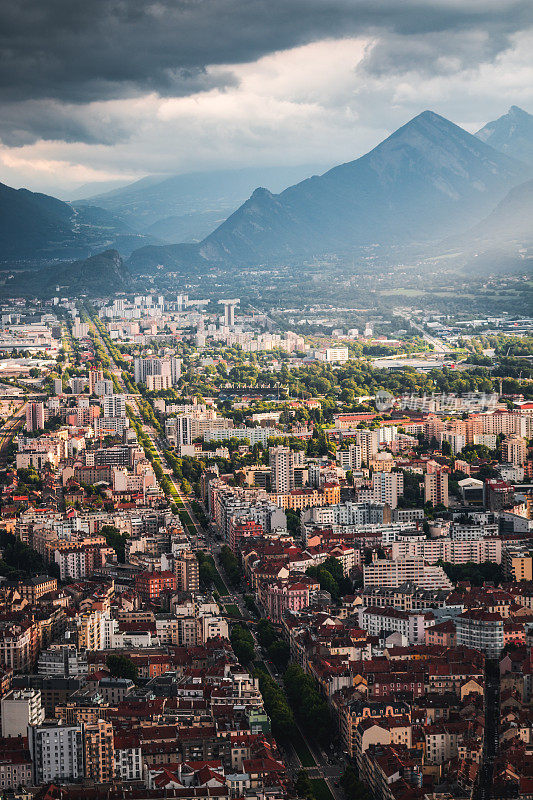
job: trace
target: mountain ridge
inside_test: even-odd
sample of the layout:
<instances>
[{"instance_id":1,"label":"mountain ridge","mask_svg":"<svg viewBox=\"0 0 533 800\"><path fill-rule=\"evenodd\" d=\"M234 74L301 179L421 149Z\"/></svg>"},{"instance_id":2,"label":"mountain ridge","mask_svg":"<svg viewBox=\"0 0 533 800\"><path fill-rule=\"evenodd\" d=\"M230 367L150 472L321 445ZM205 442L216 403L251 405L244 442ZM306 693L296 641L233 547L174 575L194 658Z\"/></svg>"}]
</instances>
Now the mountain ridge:
<instances>
[{"instance_id":1,"label":"mountain ridge","mask_svg":"<svg viewBox=\"0 0 533 800\"><path fill-rule=\"evenodd\" d=\"M476 137L498 150L513 157L533 165L533 116L518 106L514 105L509 108L508 112L497 119L488 123L476 133Z\"/></svg>"},{"instance_id":2,"label":"mountain ridge","mask_svg":"<svg viewBox=\"0 0 533 800\"><path fill-rule=\"evenodd\" d=\"M276 195L260 187L214 231L202 240L194 251L184 251L179 244L163 250L147 247L133 253L128 263L133 271L151 270L156 264L171 267L216 263L234 265L283 263L286 259L306 259L318 254L346 252L366 245L434 241L471 227L489 213L510 188L527 178L527 167L503 154L429 109L407 122L365 155L293 185Z\"/></svg>"}]
</instances>

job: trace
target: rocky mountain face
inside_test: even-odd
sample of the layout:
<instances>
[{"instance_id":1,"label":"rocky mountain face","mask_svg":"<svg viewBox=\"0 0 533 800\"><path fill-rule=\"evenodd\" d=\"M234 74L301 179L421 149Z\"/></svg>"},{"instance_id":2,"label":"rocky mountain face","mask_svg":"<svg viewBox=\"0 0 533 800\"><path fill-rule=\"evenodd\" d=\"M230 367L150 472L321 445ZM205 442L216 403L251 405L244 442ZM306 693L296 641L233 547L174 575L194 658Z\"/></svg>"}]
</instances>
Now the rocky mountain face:
<instances>
[{"instance_id":1,"label":"rocky mountain face","mask_svg":"<svg viewBox=\"0 0 533 800\"><path fill-rule=\"evenodd\" d=\"M496 120L490 122L476 133L476 137L498 150L510 156L533 165L533 116L517 106L511 106L507 113Z\"/></svg>"}]
</instances>

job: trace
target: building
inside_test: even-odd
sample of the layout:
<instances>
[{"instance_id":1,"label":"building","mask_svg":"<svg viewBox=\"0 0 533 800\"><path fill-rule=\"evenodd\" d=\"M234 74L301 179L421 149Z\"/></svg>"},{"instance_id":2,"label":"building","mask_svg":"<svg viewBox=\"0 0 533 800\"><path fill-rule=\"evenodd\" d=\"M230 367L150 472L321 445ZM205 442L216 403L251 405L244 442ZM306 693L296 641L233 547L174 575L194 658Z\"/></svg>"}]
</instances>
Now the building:
<instances>
[{"instance_id":1,"label":"building","mask_svg":"<svg viewBox=\"0 0 533 800\"><path fill-rule=\"evenodd\" d=\"M168 571L155 571L153 572L143 572L135 576L135 589L141 596L144 601L149 602L157 601L161 593L166 590L176 591L177 587L177 582L176 575Z\"/></svg>"},{"instance_id":2,"label":"building","mask_svg":"<svg viewBox=\"0 0 533 800\"><path fill-rule=\"evenodd\" d=\"M285 494L295 488L294 469L294 453L289 447L281 446L269 448L269 462L271 473L271 492Z\"/></svg>"},{"instance_id":3,"label":"building","mask_svg":"<svg viewBox=\"0 0 533 800\"><path fill-rule=\"evenodd\" d=\"M510 506L514 505L514 490L512 485L502 480L494 479L488 479L485 481L484 502L485 506L491 511L500 511Z\"/></svg>"},{"instance_id":4,"label":"building","mask_svg":"<svg viewBox=\"0 0 533 800\"><path fill-rule=\"evenodd\" d=\"M109 418L126 417L126 399L124 395L110 394L112 395L104 395L102 399L103 417Z\"/></svg>"},{"instance_id":5,"label":"building","mask_svg":"<svg viewBox=\"0 0 533 800\"><path fill-rule=\"evenodd\" d=\"M513 434L504 439L501 446L502 452L502 457L504 462L513 464L515 466L522 467L527 458L527 443L524 437Z\"/></svg>"},{"instance_id":6,"label":"building","mask_svg":"<svg viewBox=\"0 0 533 800\"><path fill-rule=\"evenodd\" d=\"M404 480L402 472L375 472L372 476L372 494L374 501L386 504L392 509L396 508L398 504L398 497L403 494Z\"/></svg>"},{"instance_id":7,"label":"building","mask_svg":"<svg viewBox=\"0 0 533 800\"><path fill-rule=\"evenodd\" d=\"M323 350L315 351L315 358L320 361L331 363L346 363L349 358L349 351L347 347L334 347L332 348L326 348Z\"/></svg>"},{"instance_id":8,"label":"building","mask_svg":"<svg viewBox=\"0 0 533 800\"><path fill-rule=\"evenodd\" d=\"M172 380L171 375L146 375L146 384L147 390L155 392L164 391L172 387Z\"/></svg>"},{"instance_id":9,"label":"building","mask_svg":"<svg viewBox=\"0 0 533 800\"><path fill-rule=\"evenodd\" d=\"M194 553L189 551L184 551L179 554L175 561L175 571L178 590L188 592L195 593L199 593L199 563Z\"/></svg>"},{"instance_id":10,"label":"building","mask_svg":"<svg viewBox=\"0 0 533 800\"><path fill-rule=\"evenodd\" d=\"M115 773L114 740L112 724L100 718L96 723L84 725L85 778L96 783L108 783L113 780Z\"/></svg>"},{"instance_id":11,"label":"building","mask_svg":"<svg viewBox=\"0 0 533 800\"><path fill-rule=\"evenodd\" d=\"M44 429L44 424L45 420L44 415L44 404L41 402L29 402L26 408L26 419L25 428L27 432L32 432Z\"/></svg>"},{"instance_id":12,"label":"building","mask_svg":"<svg viewBox=\"0 0 533 800\"><path fill-rule=\"evenodd\" d=\"M86 653L80 651L73 647L67 645L61 646L56 645L40 652L38 663L38 674L53 677L81 677L88 674L88 665Z\"/></svg>"},{"instance_id":13,"label":"building","mask_svg":"<svg viewBox=\"0 0 533 800\"><path fill-rule=\"evenodd\" d=\"M365 587L371 586L395 588L409 581L422 589L452 589L452 584L441 567L436 565L429 565L421 558L402 558L394 560L375 558L370 564L363 566L363 581Z\"/></svg>"},{"instance_id":14,"label":"building","mask_svg":"<svg viewBox=\"0 0 533 800\"><path fill-rule=\"evenodd\" d=\"M52 782L71 782L81 780L84 776L84 755L83 730L81 725L65 725L55 723L51 724L30 725L28 729L28 743L34 767L34 784L42 784Z\"/></svg>"},{"instance_id":15,"label":"building","mask_svg":"<svg viewBox=\"0 0 533 800\"><path fill-rule=\"evenodd\" d=\"M480 650L487 656L491 658L498 658L504 646L504 625L503 620L499 614L482 610L471 610L463 613L456 620L456 627L457 645Z\"/></svg>"},{"instance_id":16,"label":"building","mask_svg":"<svg viewBox=\"0 0 533 800\"><path fill-rule=\"evenodd\" d=\"M448 494L448 474L440 469L434 472L424 474L424 500L426 503L431 502L433 506L440 505L448 507L449 503Z\"/></svg>"},{"instance_id":17,"label":"building","mask_svg":"<svg viewBox=\"0 0 533 800\"><path fill-rule=\"evenodd\" d=\"M13 689L1 699L1 715L2 737L23 737L27 735L28 725L39 725L44 721L45 711L41 703L41 693L38 689Z\"/></svg>"}]
</instances>

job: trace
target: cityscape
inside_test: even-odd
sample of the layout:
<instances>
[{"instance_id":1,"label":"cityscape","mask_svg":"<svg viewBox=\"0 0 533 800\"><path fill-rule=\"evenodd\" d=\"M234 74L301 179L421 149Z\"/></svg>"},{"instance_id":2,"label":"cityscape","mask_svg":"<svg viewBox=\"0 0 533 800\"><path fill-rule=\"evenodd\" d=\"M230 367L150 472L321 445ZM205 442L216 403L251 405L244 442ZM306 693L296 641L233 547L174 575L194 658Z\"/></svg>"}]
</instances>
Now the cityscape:
<instances>
[{"instance_id":1,"label":"cityscape","mask_svg":"<svg viewBox=\"0 0 533 800\"><path fill-rule=\"evenodd\" d=\"M0 206L0 800L533 800L533 114L533 6L521 0L478 0L366 4L363 0L276 0L90 4L27 1L20 8L0 2Z\"/></svg>"}]
</instances>

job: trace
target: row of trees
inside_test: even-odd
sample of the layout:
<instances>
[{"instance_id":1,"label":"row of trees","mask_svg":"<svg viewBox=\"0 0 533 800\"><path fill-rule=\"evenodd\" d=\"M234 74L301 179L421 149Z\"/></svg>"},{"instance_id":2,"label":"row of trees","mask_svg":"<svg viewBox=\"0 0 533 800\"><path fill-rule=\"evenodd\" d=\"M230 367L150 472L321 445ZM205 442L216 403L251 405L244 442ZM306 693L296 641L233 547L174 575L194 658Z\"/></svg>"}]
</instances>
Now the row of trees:
<instances>
[{"instance_id":1,"label":"row of trees","mask_svg":"<svg viewBox=\"0 0 533 800\"><path fill-rule=\"evenodd\" d=\"M315 732L317 738L321 743L329 745L334 735L335 731L332 715L327 702L322 695L314 678L304 672L298 664L291 664L287 669L284 675L284 686L291 706L295 711L299 719L307 730Z\"/></svg>"}]
</instances>

